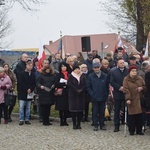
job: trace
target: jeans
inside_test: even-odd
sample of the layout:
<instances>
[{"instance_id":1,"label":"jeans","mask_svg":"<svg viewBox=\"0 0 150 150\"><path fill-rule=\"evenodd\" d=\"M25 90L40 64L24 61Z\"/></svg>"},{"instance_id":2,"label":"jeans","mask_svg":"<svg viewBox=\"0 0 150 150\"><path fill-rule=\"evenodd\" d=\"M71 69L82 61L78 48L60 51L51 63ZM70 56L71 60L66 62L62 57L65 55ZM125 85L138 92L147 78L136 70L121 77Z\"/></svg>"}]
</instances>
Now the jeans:
<instances>
[{"instance_id":1,"label":"jeans","mask_svg":"<svg viewBox=\"0 0 150 150\"><path fill-rule=\"evenodd\" d=\"M104 118L105 105L105 101L100 101L102 102L92 102L93 110L92 115L93 113L92 118L93 116L94 125L98 127L99 124L101 128L104 126L104 120L105 116Z\"/></svg>"},{"instance_id":2,"label":"jeans","mask_svg":"<svg viewBox=\"0 0 150 150\"><path fill-rule=\"evenodd\" d=\"M30 117L30 111L31 101L29 101L19 100L19 117L20 121L25 121L23 120L28 121ZM26 105L25 114L24 112L24 108ZM24 115L25 115L25 116L24 117Z\"/></svg>"}]
</instances>

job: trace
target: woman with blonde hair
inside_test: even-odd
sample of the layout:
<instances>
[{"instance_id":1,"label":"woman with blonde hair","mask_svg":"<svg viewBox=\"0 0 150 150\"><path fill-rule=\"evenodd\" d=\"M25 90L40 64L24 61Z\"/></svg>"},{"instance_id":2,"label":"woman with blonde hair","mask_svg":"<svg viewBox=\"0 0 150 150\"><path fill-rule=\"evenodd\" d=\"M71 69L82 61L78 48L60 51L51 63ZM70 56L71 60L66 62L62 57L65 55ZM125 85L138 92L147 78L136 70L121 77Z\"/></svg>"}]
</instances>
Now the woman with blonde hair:
<instances>
[{"instance_id":1,"label":"woman with blonde hair","mask_svg":"<svg viewBox=\"0 0 150 150\"><path fill-rule=\"evenodd\" d=\"M69 56L66 61L67 64L67 68L68 74L72 74L71 73L73 70L74 62L74 58L71 56Z\"/></svg>"}]
</instances>

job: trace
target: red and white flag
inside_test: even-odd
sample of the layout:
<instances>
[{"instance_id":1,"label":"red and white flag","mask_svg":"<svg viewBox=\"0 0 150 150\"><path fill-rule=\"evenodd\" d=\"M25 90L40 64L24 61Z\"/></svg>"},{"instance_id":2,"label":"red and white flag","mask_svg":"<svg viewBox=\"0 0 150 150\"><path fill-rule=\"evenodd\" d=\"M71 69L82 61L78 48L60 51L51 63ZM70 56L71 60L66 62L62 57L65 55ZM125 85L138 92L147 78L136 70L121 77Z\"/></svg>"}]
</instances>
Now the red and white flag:
<instances>
[{"instance_id":1,"label":"red and white flag","mask_svg":"<svg viewBox=\"0 0 150 150\"><path fill-rule=\"evenodd\" d=\"M118 40L117 47L121 47L124 48L123 41L122 43L121 37L119 32L118 35Z\"/></svg>"},{"instance_id":2,"label":"red and white flag","mask_svg":"<svg viewBox=\"0 0 150 150\"><path fill-rule=\"evenodd\" d=\"M47 58L46 57L43 46L42 45L40 41L39 51L38 60L38 71L41 70L42 66L43 60Z\"/></svg>"},{"instance_id":3,"label":"red and white flag","mask_svg":"<svg viewBox=\"0 0 150 150\"><path fill-rule=\"evenodd\" d=\"M148 40L147 38L146 48L143 56L146 57L148 56L148 49L149 47Z\"/></svg>"}]
</instances>

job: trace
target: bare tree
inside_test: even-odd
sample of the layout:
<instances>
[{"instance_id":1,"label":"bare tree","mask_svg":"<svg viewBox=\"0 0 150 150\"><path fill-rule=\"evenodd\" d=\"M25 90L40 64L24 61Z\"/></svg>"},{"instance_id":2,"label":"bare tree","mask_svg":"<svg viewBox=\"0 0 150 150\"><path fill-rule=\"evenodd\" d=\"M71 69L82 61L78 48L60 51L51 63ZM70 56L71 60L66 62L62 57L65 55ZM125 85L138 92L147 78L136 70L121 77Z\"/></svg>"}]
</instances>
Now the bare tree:
<instances>
[{"instance_id":1,"label":"bare tree","mask_svg":"<svg viewBox=\"0 0 150 150\"><path fill-rule=\"evenodd\" d=\"M46 3L46 0L0 0L0 47L1 49L9 46L10 44L10 42L4 42L4 38L8 36L8 35L12 33L13 29L12 31L12 19L11 21L8 17L8 13L11 8L13 8L13 7L17 2L22 8L22 9L26 11L31 13L32 12L36 12L40 10L39 7L40 6Z\"/></svg>"},{"instance_id":2,"label":"bare tree","mask_svg":"<svg viewBox=\"0 0 150 150\"><path fill-rule=\"evenodd\" d=\"M9 42L4 42L3 39L9 35L12 31L11 24L12 26L12 22L8 17L8 13L7 15L8 11L6 9L0 8L0 49L4 48L5 47L9 47L7 46L11 43Z\"/></svg>"},{"instance_id":3,"label":"bare tree","mask_svg":"<svg viewBox=\"0 0 150 150\"><path fill-rule=\"evenodd\" d=\"M31 12L32 11L37 11L40 9L38 7L41 5L46 3L46 0L4 0L6 6L9 8L13 7L15 3L17 3L24 9L22 10L29 11Z\"/></svg>"}]
</instances>

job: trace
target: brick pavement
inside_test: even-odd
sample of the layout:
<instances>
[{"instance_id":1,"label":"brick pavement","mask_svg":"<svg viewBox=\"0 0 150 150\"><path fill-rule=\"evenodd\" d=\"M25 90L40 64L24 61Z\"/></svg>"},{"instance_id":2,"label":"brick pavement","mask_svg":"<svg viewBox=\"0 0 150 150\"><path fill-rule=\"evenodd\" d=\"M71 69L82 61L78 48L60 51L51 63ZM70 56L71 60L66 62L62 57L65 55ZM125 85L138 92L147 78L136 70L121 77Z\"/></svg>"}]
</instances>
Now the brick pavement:
<instances>
[{"instance_id":1,"label":"brick pavement","mask_svg":"<svg viewBox=\"0 0 150 150\"><path fill-rule=\"evenodd\" d=\"M2 124L0 124L0 150L106 150L104 149L111 150L149 150L150 148L150 129L146 130L146 132L144 136L136 135L132 136L128 135L128 131L126 137L124 137L123 132L123 127L125 126L121 126L121 131L117 133L113 133L113 123L111 122L106 122L107 131L103 131L99 130L98 132L94 132L93 127L89 124L91 123L82 123L82 129L80 130L73 130L72 127L72 122L69 121L69 126L60 127L58 119L55 119L52 126L44 126L40 123L39 123L37 119L31 120L32 125L27 125L19 126L18 123L18 119L17 117L13 117L13 122L8 124L9 125L4 125L2 119Z\"/></svg>"}]
</instances>

